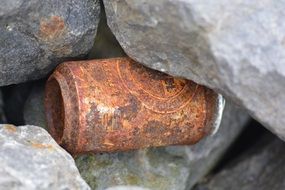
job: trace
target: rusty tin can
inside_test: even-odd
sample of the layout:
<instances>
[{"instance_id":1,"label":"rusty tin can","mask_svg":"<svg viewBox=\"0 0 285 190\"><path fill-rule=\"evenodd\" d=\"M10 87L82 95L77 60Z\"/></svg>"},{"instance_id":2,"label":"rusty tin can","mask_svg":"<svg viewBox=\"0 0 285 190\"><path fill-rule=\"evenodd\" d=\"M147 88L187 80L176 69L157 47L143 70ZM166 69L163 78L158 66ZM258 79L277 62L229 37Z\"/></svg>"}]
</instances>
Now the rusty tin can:
<instances>
[{"instance_id":1,"label":"rusty tin can","mask_svg":"<svg viewBox=\"0 0 285 190\"><path fill-rule=\"evenodd\" d=\"M211 132L216 130L220 123L224 102L222 96L205 87L188 80L172 77L168 75L145 67L128 58L112 58L112 59L66 62L58 66L47 82L46 86L45 103L46 113L49 131L56 141L72 154L78 154L88 152L103 152L122 151L153 146L178 145L186 145L195 143Z\"/></svg>"}]
</instances>

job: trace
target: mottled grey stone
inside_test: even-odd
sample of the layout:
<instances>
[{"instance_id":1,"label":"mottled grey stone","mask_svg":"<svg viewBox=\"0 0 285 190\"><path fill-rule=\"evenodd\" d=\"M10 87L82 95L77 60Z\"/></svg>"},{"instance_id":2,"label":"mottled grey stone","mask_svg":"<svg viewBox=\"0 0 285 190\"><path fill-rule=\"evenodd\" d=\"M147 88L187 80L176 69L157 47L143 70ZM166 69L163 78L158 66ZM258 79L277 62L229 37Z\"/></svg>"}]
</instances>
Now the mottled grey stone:
<instances>
[{"instance_id":1,"label":"mottled grey stone","mask_svg":"<svg viewBox=\"0 0 285 190\"><path fill-rule=\"evenodd\" d=\"M258 120L276 134L285 139L285 113L284 109L285 101L285 24L284 20L285 14L284 10L285 0L270 1L266 0L235 0L231 1L225 0L214 1L202 0L185 0L181 1L163 0L143 0L139 1L133 0L110 1L104 0L108 24L126 53L134 59L152 68L178 76L182 76L215 89L244 107Z\"/></svg>"},{"instance_id":2,"label":"mottled grey stone","mask_svg":"<svg viewBox=\"0 0 285 190\"><path fill-rule=\"evenodd\" d=\"M93 45L99 19L100 8L98 0L83 0L79 1L67 0L51 0L47 1L35 0L2 0L0 8L0 74L0 86L27 81L44 77L59 63L63 61L86 55Z\"/></svg>"},{"instance_id":3,"label":"mottled grey stone","mask_svg":"<svg viewBox=\"0 0 285 190\"><path fill-rule=\"evenodd\" d=\"M31 190L35 190L42 189L40 190L57 189L61 190L72 189L91 189L80 176L73 159L68 153L59 146L56 143L44 129L34 126L24 126L16 127L12 125L0 125L0 189Z\"/></svg>"},{"instance_id":4,"label":"mottled grey stone","mask_svg":"<svg viewBox=\"0 0 285 190\"><path fill-rule=\"evenodd\" d=\"M264 143L254 146L239 159L234 163L227 167L219 173L214 176L206 183L198 185L195 190L253 190L257 189L260 190L278 190L285 189L285 183L284 179L285 171L285 143L280 140L275 138L273 141L264 145Z\"/></svg>"},{"instance_id":5,"label":"mottled grey stone","mask_svg":"<svg viewBox=\"0 0 285 190\"><path fill-rule=\"evenodd\" d=\"M191 187L215 165L221 156L239 134L248 118L244 111L239 110L228 103L225 108L224 115L219 131L214 135L206 138L194 146L179 146L145 149L120 153L89 155L84 155L77 158L76 163L82 176L92 189L101 190L118 185L134 185L145 188L149 188L153 190L187 190Z\"/></svg>"}]
</instances>

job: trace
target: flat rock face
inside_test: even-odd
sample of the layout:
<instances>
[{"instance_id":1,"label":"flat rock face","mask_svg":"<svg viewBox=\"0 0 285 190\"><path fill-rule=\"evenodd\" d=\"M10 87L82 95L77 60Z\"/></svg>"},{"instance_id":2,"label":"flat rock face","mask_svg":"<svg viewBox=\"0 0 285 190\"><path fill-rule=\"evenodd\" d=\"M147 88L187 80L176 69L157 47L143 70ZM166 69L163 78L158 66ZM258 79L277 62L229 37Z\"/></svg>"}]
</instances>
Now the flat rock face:
<instances>
[{"instance_id":1,"label":"flat rock face","mask_svg":"<svg viewBox=\"0 0 285 190\"><path fill-rule=\"evenodd\" d=\"M25 189L34 190L43 189L41 190L56 189L62 190L69 189L84 189L89 190L90 188L80 176L73 159L69 154L56 144L56 143L44 129L34 126L24 126L16 127L12 125L0 125L0 189L11 189L20 190Z\"/></svg>"},{"instance_id":2,"label":"flat rock face","mask_svg":"<svg viewBox=\"0 0 285 190\"><path fill-rule=\"evenodd\" d=\"M87 54L93 44L99 19L100 8L98 0L83 0L79 1L59 0L51 0L47 1L35 0L2 0L0 10L0 34L0 86L27 81L44 77L60 62Z\"/></svg>"},{"instance_id":3,"label":"flat rock face","mask_svg":"<svg viewBox=\"0 0 285 190\"><path fill-rule=\"evenodd\" d=\"M244 112L235 108L231 104L227 104L224 112L224 116L218 133L213 136L210 136L193 146L178 146L146 149L121 153L89 155L84 155L77 158L76 163L82 176L92 189L101 190L119 185L133 185L154 190L188 190L212 168L225 150L234 140L242 129L248 118Z\"/></svg>"},{"instance_id":4,"label":"flat rock face","mask_svg":"<svg viewBox=\"0 0 285 190\"><path fill-rule=\"evenodd\" d=\"M284 109L285 101L285 23L284 0L276 0L272 1L264 0L243 1L237 0L230 1L224 0L215 1L201 0L185 0L181 1L161 0L144 0L140 1L132 0L112 1L104 0L108 24L125 51L132 58L152 68L178 76L187 78L215 89L244 107L258 120L281 138L285 139L285 113Z\"/></svg>"},{"instance_id":5,"label":"flat rock face","mask_svg":"<svg viewBox=\"0 0 285 190\"><path fill-rule=\"evenodd\" d=\"M231 164L231 167L226 168L216 175L210 179L209 183L198 185L194 190L229 190L227 189L236 190L252 190L256 189L261 190L278 190L285 189L284 172L285 174L285 143L278 139L276 139L264 146L254 146L251 151L247 152L244 157L234 164Z\"/></svg>"}]
</instances>

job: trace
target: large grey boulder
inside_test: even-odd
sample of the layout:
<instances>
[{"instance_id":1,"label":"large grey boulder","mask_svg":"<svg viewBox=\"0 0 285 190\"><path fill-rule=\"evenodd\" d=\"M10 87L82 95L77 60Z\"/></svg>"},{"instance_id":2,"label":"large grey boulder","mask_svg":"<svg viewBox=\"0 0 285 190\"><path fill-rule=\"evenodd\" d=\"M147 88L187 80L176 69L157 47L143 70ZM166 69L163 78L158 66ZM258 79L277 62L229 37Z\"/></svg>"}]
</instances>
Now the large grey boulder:
<instances>
[{"instance_id":1,"label":"large grey boulder","mask_svg":"<svg viewBox=\"0 0 285 190\"><path fill-rule=\"evenodd\" d=\"M240 158L234 163L227 167L219 173L210 179L207 183L198 185L195 190L256 190L254 189L263 190L278 190L285 189L285 183L284 179L285 171L285 143L279 139L275 139L269 143L264 143L254 146Z\"/></svg>"},{"instance_id":2,"label":"large grey boulder","mask_svg":"<svg viewBox=\"0 0 285 190\"><path fill-rule=\"evenodd\" d=\"M0 80L0 86L27 81L28 80L37 79L45 76L59 63L66 60L86 55L93 45L99 19L100 7L98 0L82 0L78 1L66 0L50 0L46 1L38 0L2 0L0 4Z\"/></svg>"},{"instance_id":3,"label":"large grey boulder","mask_svg":"<svg viewBox=\"0 0 285 190\"><path fill-rule=\"evenodd\" d=\"M104 0L108 24L125 51L132 58L152 68L178 76L187 78L217 90L244 107L258 120L279 136L285 139L285 113L284 109L285 101L285 24L284 0L234 0L230 1L226 0L213 1L205 0L185 0L181 1L163 0L143 0L139 1L133 0L124 0L116 1Z\"/></svg>"},{"instance_id":4,"label":"large grey boulder","mask_svg":"<svg viewBox=\"0 0 285 190\"><path fill-rule=\"evenodd\" d=\"M84 155L76 158L76 163L82 176L93 190L104 190L109 187L120 185L133 185L154 190L188 190L199 180L212 169L224 152L231 144L241 131L248 118L244 111L238 109L227 103L224 113L224 116L218 133L213 136L210 136L193 146L178 146L146 149L134 151L108 154Z\"/></svg>"},{"instance_id":5,"label":"large grey boulder","mask_svg":"<svg viewBox=\"0 0 285 190\"><path fill-rule=\"evenodd\" d=\"M19 190L48 190L50 189L55 190L78 189L91 189L80 176L73 159L68 153L59 146L56 143L44 129L34 126L24 126L16 127L12 125L0 125L0 189Z\"/></svg>"}]
</instances>

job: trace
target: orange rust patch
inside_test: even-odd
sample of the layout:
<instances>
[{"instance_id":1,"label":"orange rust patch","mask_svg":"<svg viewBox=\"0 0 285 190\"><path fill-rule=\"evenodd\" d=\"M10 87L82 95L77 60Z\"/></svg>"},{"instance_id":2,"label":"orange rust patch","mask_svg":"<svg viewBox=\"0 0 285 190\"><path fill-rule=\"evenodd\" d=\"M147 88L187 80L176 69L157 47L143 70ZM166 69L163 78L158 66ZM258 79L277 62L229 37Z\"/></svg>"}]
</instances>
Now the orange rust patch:
<instances>
[{"instance_id":1,"label":"orange rust patch","mask_svg":"<svg viewBox=\"0 0 285 190\"><path fill-rule=\"evenodd\" d=\"M58 16L51 16L51 17L47 19L43 19L40 21L40 25L39 34L40 38L44 39L45 40L50 40L59 38L64 32L65 30L65 23L62 17Z\"/></svg>"},{"instance_id":2,"label":"orange rust patch","mask_svg":"<svg viewBox=\"0 0 285 190\"><path fill-rule=\"evenodd\" d=\"M13 125L6 124L5 126L4 124L4 128L8 131L12 133L16 132L17 128Z\"/></svg>"},{"instance_id":3,"label":"orange rust patch","mask_svg":"<svg viewBox=\"0 0 285 190\"><path fill-rule=\"evenodd\" d=\"M39 143L31 142L32 147L37 148L43 149L48 148L46 149L51 149L54 147L52 145L48 144L43 144Z\"/></svg>"}]
</instances>

